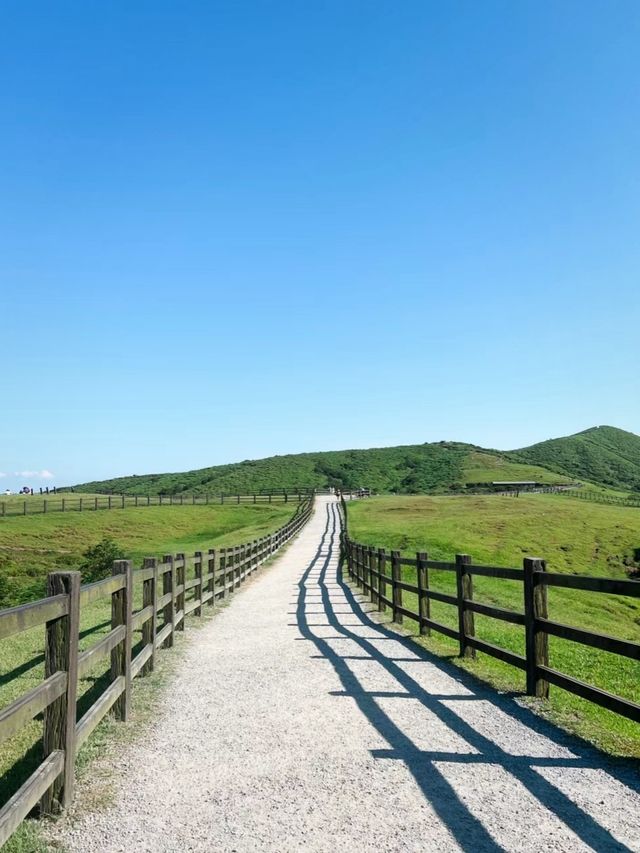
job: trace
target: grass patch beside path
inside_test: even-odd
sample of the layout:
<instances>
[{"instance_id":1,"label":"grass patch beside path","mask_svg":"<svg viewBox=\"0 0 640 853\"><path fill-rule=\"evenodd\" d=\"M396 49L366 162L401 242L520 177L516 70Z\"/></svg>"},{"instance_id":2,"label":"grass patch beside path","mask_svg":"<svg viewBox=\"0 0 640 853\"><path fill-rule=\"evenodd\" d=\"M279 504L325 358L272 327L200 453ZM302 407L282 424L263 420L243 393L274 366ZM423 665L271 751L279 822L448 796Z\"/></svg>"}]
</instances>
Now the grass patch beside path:
<instances>
[{"instance_id":1,"label":"grass patch beside path","mask_svg":"<svg viewBox=\"0 0 640 853\"><path fill-rule=\"evenodd\" d=\"M85 550L105 537L115 540L124 550L124 555L138 563L144 556L180 552L191 553L211 547L242 543L263 536L285 523L295 511L297 501L280 504L184 506L126 508L121 510L0 518L0 606L4 607L41 597L45 594L46 572L78 568Z\"/></svg>"},{"instance_id":2,"label":"grass patch beside path","mask_svg":"<svg viewBox=\"0 0 640 853\"><path fill-rule=\"evenodd\" d=\"M188 617L187 633L176 632L174 646L157 654L154 674L143 678L137 677L133 682L131 716L127 723L116 722L110 715L103 719L79 752L76 764L76 797L69 810L62 816L61 821L73 825L74 819L88 810L97 810L108 807L114 796L115 782L110 773L109 758L128 744L143 737L155 718L159 698L179 666L187 639L193 637L193 629L201 629L220 608L226 606L233 599L227 599L213 610L205 606L202 619ZM2 849L2 853L61 853L64 849L59 840L60 827L56 819L26 820L6 845Z\"/></svg>"},{"instance_id":3,"label":"grass patch beside path","mask_svg":"<svg viewBox=\"0 0 640 853\"><path fill-rule=\"evenodd\" d=\"M456 553L469 553L477 563L521 567L524 555L546 558L549 571L626 578L640 541L640 510L596 504L549 495L531 495L513 499L496 496L456 497L381 497L348 504L350 537L371 546L402 550L407 556L424 549L433 560L452 560ZM549 702L536 702L536 706L560 724L615 755L640 757L640 727L635 723L551 685ZM549 587L548 594L550 619L640 643L640 599ZM640 702L640 662L550 636L550 666L572 676L636 702ZM458 644L434 632L430 638L419 638L428 650L451 658L453 662L503 690L524 690L524 673L478 651L475 662L456 659ZM520 582L474 576L474 597L479 601L523 612L523 588ZM523 655L524 651L524 628L475 614L476 636ZM432 618L457 629L457 609L444 603L431 602ZM430 570L430 584L433 589L455 595L455 574ZM405 581L416 584L415 569L403 568ZM405 592L406 607L417 611L416 597ZM405 627L417 635L417 622L405 619Z\"/></svg>"},{"instance_id":4,"label":"grass patch beside path","mask_svg":"<svg viewBox=\"0 0 640 853\"><path fill-rule=\"evenodd\" d=\"M143 556L200 550L247 542L266 535L282 525L294 514L297 504L291 501L286 504L125 509L120 511L7 519L0 524L0 541L13 548L28 548L16 554L28 554L44 577L49 569L74 568L83 549L108 534L126 548L126 556L133 559L135 567L139 566ZM0 708L4 708L21 695L41 683L44 677L44 625L0 641ZM0 804L4 803L37 767L41 760L42 720L34 720L0 747ZM93 647L111 628L111 602L107 597L81 609L80 651ZM109 661L102 661L80 680L78 692L78 717L82 716L105 689ZM43 542L71 556L68 565L35 563L39 555L37 549ZM134 611L142 606L142 585L137 582L134 592ZM141 643L141 630L134 634L134 657ZM189 629L199 621L189 618ZM190 565L186 579L194 575ZM143 684L145 680L136 679L136 686Z\"/></svg>"}]
</instances>

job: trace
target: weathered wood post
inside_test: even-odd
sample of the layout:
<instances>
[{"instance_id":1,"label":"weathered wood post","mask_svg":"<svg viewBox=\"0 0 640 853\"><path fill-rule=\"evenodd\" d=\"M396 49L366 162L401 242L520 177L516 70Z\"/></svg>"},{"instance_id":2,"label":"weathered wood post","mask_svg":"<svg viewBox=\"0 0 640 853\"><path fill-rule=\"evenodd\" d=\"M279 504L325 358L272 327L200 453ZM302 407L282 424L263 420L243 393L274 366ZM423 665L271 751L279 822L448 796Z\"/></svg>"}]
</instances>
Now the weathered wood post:
<instances>
[{"instance_id":1,"label":"weathered wood post","mask_svg":"<svg viewBox=\"0 0 640 853\"><path fill-rule=\"evenodd\" d=\"M401 555L401 551L391 551L392 563L392 589L393 611L393 621L399 624L403 623L403 614L399 611L402 606L402 589L400 585L402 578L402 570L400 561Z\"/></svg>"},{"instance_id":2,"label":"weathered wood post","mask_svg":"<svg viewBox=\"0 0 640 853\"><path fill-rule=\"evenodd\" d=\"M385 549L379 548L377 552L378 566L378 610L382 612L386 611L386 604L382 599L386 594L386 582L383 576L386 571L386 553Z\"/></svg>"},{"instance_id":3,"label":"weathered wood post","mask_svg":"<svg viewBox=\"0 0 640 853\"><path fill-rule=\"evenodd\" d=\"M208 591L212 594L209 600L210 607L215 607L216 586L215 588L216 576L216 549L209 549L208 554L209 555L208 562L208 571L211 576L209 580L209 587Z\"/></svg>"},{"instance_id":4,"label":"weathered wood post","mask_svg":"<svg viewBox=\"0 0 640 853\"><path fill-rule=\"evenodd\" d=\"M363 545L361 550L362 564L363 588L363 594L366 595L370 588L370 578L368 562L368 546Z\"/></svg>"},{"instance_id":5,"label":"weathered wood post","mask_svg":"<svg viewBox=\"0 0 640 853\"><path fill-rule=\"evenodd\" d=\"M111 681L115 681L118 677L123 676L125 683L124 689L114 704L113 709L116 720L127 721L130 713L131 689L131 657L133 628L132 619L132 601L133 585L132 564L130 560L116 560L113 565L112 572L113 576L124 575L124 586L112 594L112 629L122 625L125 626L125 638L111 651Z\"/></svg>"},{"instance_id":6,"label":"weathered wood post","mask_svg":"<svg viewBox=\"0 0 640 853\"><path fill-rule=\"evenodd\" d=\"M179 623L176 623L175 630L185 631L185 616L184 612L185 604L185 592L186 568L186 561L184 553L178 553L176 556L175 568L176 572L176 614L182 612L182 617ZM178 594L177 589L181 589Z\"/></svg>"},{"instance_id":7,"label":"weathered wood post","mask_svg":"<svg viewBox=\"0 0 640 853\"><path fill-rule=\"evenodd\" d=\"M369 569L370 591L370 597L371 603L377 606L377 579L375 576L376 566L375 551L373 547L368 547L367 552L367 560Z\"/></svg>"},{"instance_id":8,"label":"weathered wood post","mask_svg":"<svg viewBox=\"0 0 640 853\"><path fill-rule=\"evenodd\" d=\"M171 631L161 647L166 648L172 647L174 643L175 617L175 605L176 601L175 592L175 568L173 556L169 554L163 556L163 596L170 594L170 599L163 609L164 624L171 624Z\"/></svg>"},{"instance_id":9,"label":"weathered wood post","mask_svg":"<svg viewBox=\"0 0 640 853\"><path fill-rule=\"evenodd\" d=\"M47 678L61 671L67 673L65 693L44 709L44 729L43 744L45 758L57 750L64 751L64 771L44 795L41 802L42 811L47 815L56 811L58 802L65 809L73 798L76 751L76 705L78 674L78 659L80 592L81 577L80 572L58 572L47 575L47 596L66 594L69 598L68 614L46 623L45 674Z\"/></svg>"},{"instance_id":10,"label":"weathered wood post","mask_svg":"<svg viewBox=\"0 0 640 853\"><path fill-rule=\"evenodd\" d=\"M147 579L143 582L143 608L150 606L152 607L152 617L144 623L142 627L142 638L145 646L151 644L152 648L151 656L148 661L144 663L141 673L143 677L154 671L155 665L155 658L157 647L156 639L157 629L157 612L158 568L156 559L152 557L146 557L143 562L143 568L147 568L152 569L153 573L151 578Z\"/></svg>"},{"instance_id":11,"label":"weathered wood post","mask_svg":"<svg viewBox=\"0 0 640 853\"><path fill-rule=\"evenodd\" d=\"M425 624L423 620L431 618L430 601L427 594L429 589L429 582L427 562L428 556L426 552L418 552L416 556L417 578L419 605L419 633L424 636L430 636L431 630L429 626Z\"/></svg>"},{"instance_id":12,"label":"weathered wood post","mask_svg":"<svg viewBox=\"0 0 640 853\"><path fill-rule=\"evenodd\" d=\"M456 569L458 620L460 651L460 657L472 658L476 657L475 650L468 642L468 638L475 635L474 613L466 607L465 600L473 600L472 574L467 570L472 561L469 555L457 554L455 559Z\"/></svg>"},{"instance_id":13,"label":"weathered wood post","mask_svg":"<svg viewBox=\"0 0 640 853\"><path fill-rule=\"evenodd\" d=\"M203 557L201 551L196 551L194 555L194 570L195 578L199 581L195 588L199 605L194 611L194 615L201 617L202 615L202 607L203 585L202 579Z\"/></svg>"},{"instance_id":14,"label":"weathered wood post","mask_svg":"<svg viewBox=\"0 0 640 853\"><path fill-rule=\"evenodd\" d=\"M546 562L539 558L525 558L523 562L524 574L524 600L525 622L526 656L526 686L528 695L544 698L548 698L549 692L549 683L539 671L538 667L543 666L549 667L549 658L548 635L539 624L537 620L548 618L547 586L543 582L543 574L546 570Z\"/></svg>"},{"instance_id":15,"label":"weathered wood post","mask_svg":"<svg viewBox=\"0 0 640 853\"><path fill-rule=\"evenodd\" d=\"M221 548L219 553L220 567L220 576L222 580L221 597L223 600L226 596L227 576L227 557L226 548Z\"/></svg>"}]
</instances>

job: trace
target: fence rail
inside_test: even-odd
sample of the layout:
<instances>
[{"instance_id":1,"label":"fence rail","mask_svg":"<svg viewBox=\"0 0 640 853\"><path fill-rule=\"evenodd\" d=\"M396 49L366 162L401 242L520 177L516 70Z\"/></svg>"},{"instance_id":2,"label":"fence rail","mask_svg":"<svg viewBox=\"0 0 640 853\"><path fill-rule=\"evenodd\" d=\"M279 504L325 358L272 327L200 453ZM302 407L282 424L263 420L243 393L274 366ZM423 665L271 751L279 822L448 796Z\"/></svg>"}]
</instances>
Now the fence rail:
<instances>
[{"instance_id":1,"label":"fence rail","mask_svg":"<svg viewBox=\"0 0 640 853\"><path fill-rule=\"evenodd\" d=\"M0 810L0 848L37 804L45 814L68 805L73 796L76 753L109 711L124 722L129 716L133 678L152 673L159 650L173 645L175 632L184 630L187 615L202 616L204 607L213 607L237 589L247 577L299 532L312 513L313 497L308 495L298 504L290 521L268 536L247 543L188 555L165 555L161 562L147 557L142 568L134 570L130 560L116 560L111 577L83 586L78 571L50 573L47 598L0 612L0 640L41 625L45 632L45 678L41 683L0 711L0 744L12 737L39 714L44 714L43 736L44 760ZM79 652L80 620L82 609L94 601L111 597L111 630L88 650ZM109 685L79 720L77 716L78 682L99 661L110 661ZM134 585L142 583L142 608L134 612ZM133 652L133 631L141 631L141 641ZM186 579L187 567L193 569L194 578Z\"/></svg>"},{"instance_id":2,"label":"fence rail","mask_svg":"<svg viewBox=\"0 0 640 853\"><path fill-rule=\"evenodd\" d=\"M0 518L41 514L56 512L78 512L158 506L194 506L286 503L290 501L299 501L314 494L313 490L282 490L265 493L209 493L202 495L189 494L167 495L141 495L137 496L119 495L89 496L78 494L53 499L49 497L32 496L21 499L7 500L0 502Z\"/></svg>"},{"instance_id":3,"label":"fence rail","mask_svg":"<svg viewBox=\"0 0 640 853\"><path fill-rule=\"evenodd\" d=\"M582 500L611 505L629 507L640 507L640 495L625 497L613 495L609 495L595 491L589 490L579 490L571 489L569 490L563 490L561 493L566 496Z\"/></svg>"},{"instance_id":4,"label":"fence rail","mask_svg":"<svg viewBox=\"0 0 640 853\"><path fill-rule=\"evenodd\" d=\"M549 636L555 636L576 643L640 661L640 644L557 622L549 618L547 592L549 586L640 598L640 581L548 573L544 559L525 557L522 569L476 565L468 555L458 554L453 562L429 560L427 552L419 552L413 557L402 556L401 552L375 548L353 541L348 534L346 503L341 501L341 512L343 516L342 552L350 577L382 612L389 607L394 622L401 624L404 617L417 621L421 636L436 631L458 642L460 657L474 657L478 650L526 672L526 691L529 695L547 698L552 684L635 721L640 723L640 705L574 678L551 667L549 660ZM519 581L523 590L523 610L519 612L474 601L473 575ZM525 655L520 655L481 639L476 634L474 617L475 613L524 627ZM449 571L455 574L456 594L452 595L429 589L429 570ZM431 601L448 604L457 611L457 629L431 619ZM415 594L418 611L408 609L403 600L403 592ZM406 582L402 572L403 567L415 570L415 583Z\"/></svg>"}]
</instances>

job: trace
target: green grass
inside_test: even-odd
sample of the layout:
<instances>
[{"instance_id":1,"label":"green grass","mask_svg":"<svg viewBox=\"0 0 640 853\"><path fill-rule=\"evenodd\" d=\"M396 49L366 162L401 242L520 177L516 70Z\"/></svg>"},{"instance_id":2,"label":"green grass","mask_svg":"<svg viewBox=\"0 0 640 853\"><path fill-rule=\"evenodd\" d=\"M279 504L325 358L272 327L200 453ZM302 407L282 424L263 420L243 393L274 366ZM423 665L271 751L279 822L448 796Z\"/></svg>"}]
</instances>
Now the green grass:
<instances>
[{"instance_id":1,"label":"green grass","mask_svg":"<svg viewBox=\"0 0 640 853\"><path fill-rule=\"evenodd\" d=\"M488 451L470 445L451 442L440 442L428 444L280 456L180 473L136 476L86 484L76 487L76 491L97 491L144 495L161 491L166 494L218 492L251 492L267 489L293 488L297 486L322 488L332 486L343 489L369 488L377 492L410 493L440 491L465 487L465 483L490 482L495 479L532 479L542 482L556 482L564 478L541 467L520 461L514 461L497 451Z\"/></svg>"},{"instance_id":2,"label":"green grass","mask_svg":"<svg viewBox=\"0 0 640 853\"><path fill-rule=\"evenodd\" d=\"M145 555L158 556L164 553L191 552L218 545L233 544L260 537L284 523L294 511L296 502L250 505L147 507L106 510L95 512L58 513L9 517L0 520L0 608L40 597L45 593L46 572L77 568L82 560L82 552L105 537L110 537L123 547L124 556L140 562Z\"/></svg>"},{"instance_id":3,"label":"green grass","mask_svg":"<svg viewBox=\"0 0 640 853\"><path fill-rule=\"evenodd\" d=\"M0 542L23 567L36 566L41 580L48 569L72 568L82 550L105 535L110 535L125 547L126 555L139 564L144 555L160 556L165 553L204 551L210 547L244 543L265 535L286 523L295 511L297 503L225 506L144 508L119 511L5 519L0 525ZM0 642L0 708L6 707L9 703L41 682L44 676L44 627L37 627ZM0 802L5 801L26 779L41 761L42 721L35 720L0 748ZM82 609L80 651L90 648L110 629L111 605L108 597ZM78 717L82 715L105 688L108 663L102 661L80 681L78 695ZM134 592L134 610L142 606L142 586L137 583ZM134 656L141 639L138 631L134 639ZM194 574L191 567L186 579Z\"/></svg>"},{"instance_id":4,"label":"green grass","mask_svg":"<svg viewBox=\"0 0 640 853\"><path fill-rule=\"evenodd\" d=\"M640 436L609 426L594 427L572 436L548 440L514 452L513 458L539 465L568 475L572 477L622 490L640 492Z\"/></svg>"},{"instance_id":5,"label":"green grass","mask_svg":"<svg viewBox=\"0 0 640 853\"><path fill-rule=\"evenodd\" d=\"M373 546L398 549L410 555L425 549L434 560L451 560L456 553L468 553L477 563L521 567L524 555L546 558L549 571L623 578L633 567L640 541L640 517L638 509L605 506L549 495L533 495L510 499L496 496L460 497L382 497L348 504L350 537ZM549 618L640 643L640 600L549 587ZM542 708L561 724L615 754L640 757L639 725L552 686L550 702ZM640 663L553 637L549 638L551 666L580 679L640 703ZM523 592L520 582L474 576L475 599L522 612ZM524 673L479 652L476 661L458 663L503 690L524 690ZM483 639L518 653L524 654L524 629L476 614L476 635ZM457 629L457 609L443 603L432 602L432 618ZM454 594L456 581L453 572L430 571L431 588ZM424 645L442 655L456 655L457 644L435 633ZM415 569L405 568L405 581L416 584ZM415 596L405 593L409 609L417 610ZM417 624L407 619L406 626L416 632Z\"/></svg>"},{"instance_id":6,"label":"green grass","mask_svg":"<svg viewBox=\"0 0 640 853\"><path fill-rule=\"evenodd\" d=\"M144 735L154 718L159 696L179 666L185 646L184 638L206 624L211 615L218 611L205 607L202 620L188 616L187 629L185 633L176 632L174 646L161 652L157 657L154 672L150 676L134 680L130 718L126 724L117 721L110 715L106 716L79 751L76 763L76 799L73 809L92 810L108 807L113 800L113 779L106 773L95 774L96 764L110 754ZM2 853L50 853L51 849L61 850L57 843L52 846L47 840L47 826L38 820L26 820L2 849Z\"/></svg>"},{"instance_id":7,"label":"green grass","mask_svg":"<svg viewBox=\"0 0 640 853\"><path fill-rule=\"evenodd\" d=\"M472 450L467 454L462 467L463 479L465 483L490 483L496 480L505 480L532 481L551 484L563 480L558 474L536 465L510 461L507 457L497 453L480 450Z\"/></svg>"}]
</instances>

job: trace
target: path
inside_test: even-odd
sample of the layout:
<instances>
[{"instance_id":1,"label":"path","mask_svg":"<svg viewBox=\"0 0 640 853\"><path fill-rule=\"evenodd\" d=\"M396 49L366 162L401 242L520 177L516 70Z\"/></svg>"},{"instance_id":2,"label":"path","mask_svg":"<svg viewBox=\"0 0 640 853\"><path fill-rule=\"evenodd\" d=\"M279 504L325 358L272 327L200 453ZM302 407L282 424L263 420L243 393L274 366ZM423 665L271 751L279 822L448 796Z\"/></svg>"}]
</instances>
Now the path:
<instances>
[{"instance_id":1,"label":"path","mask_svg":"<svg viewBox=\"0 0 640 853\"><path fill-rule=\"evenodd\" d=\"M485 689L369 618L343 583L338 570L338 513L334 501L319 498L313 519L282 557L237 594L231 605L188 641L184 663L162 700L159 715L148 736L114 759L113 774L119 779L115 803L105 811L79 817L64 829L62 839L70 851L154 851L419 851L599 851L640 851L640 799L629 772L602 766L602 758L506 698Z\"/></svg>"}]
</instances>

